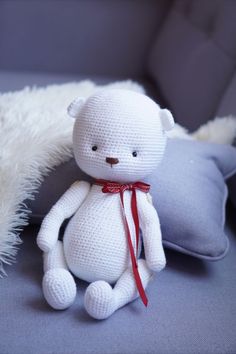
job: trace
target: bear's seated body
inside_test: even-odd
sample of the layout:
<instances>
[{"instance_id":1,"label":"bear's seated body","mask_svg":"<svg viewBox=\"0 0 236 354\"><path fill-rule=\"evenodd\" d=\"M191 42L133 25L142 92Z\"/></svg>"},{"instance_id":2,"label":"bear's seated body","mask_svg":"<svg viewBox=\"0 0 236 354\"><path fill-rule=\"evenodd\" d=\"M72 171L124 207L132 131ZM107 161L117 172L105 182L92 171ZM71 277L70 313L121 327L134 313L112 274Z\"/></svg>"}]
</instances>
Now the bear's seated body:
<instances>
[{"instance_id":1,"label":"bear's seated body","mask_svg":"<svg viewBox=\"0 0 236 354\"><path fill-rule=\"evenodd\" d=\"M147 194L149 186L141 182L146 176L153 172L161 161L165 150L166 142L165 132L173 127L174 123L171 113L167 109L162 109L153 101L145 95L126 90L107 89L98 91L86 101L80 98L76 99L68 108L69 114L76 118L73 133L73 148L75 159L80 168L94 179L92 187L88 182L78 181L71 186L52 208L44 220L37 238L38 245L44 252L44 265L43 292L48 303L55 309L65 309L73 303L76 295L76 285L71 273L78 277L91 283L85 293L84 304L88 314L97 319L104 319L110 316L114 311L140 296L145 305L147 305L145 289L154 271L160 271L165 265L165 258L162 241L159 218ZM72 216L65 230L63 242L58 240L59 229L64 220ZM145 260L139 258L141 247L139 228L141 228L145 254Z\"/></svg>"}]
</instances>

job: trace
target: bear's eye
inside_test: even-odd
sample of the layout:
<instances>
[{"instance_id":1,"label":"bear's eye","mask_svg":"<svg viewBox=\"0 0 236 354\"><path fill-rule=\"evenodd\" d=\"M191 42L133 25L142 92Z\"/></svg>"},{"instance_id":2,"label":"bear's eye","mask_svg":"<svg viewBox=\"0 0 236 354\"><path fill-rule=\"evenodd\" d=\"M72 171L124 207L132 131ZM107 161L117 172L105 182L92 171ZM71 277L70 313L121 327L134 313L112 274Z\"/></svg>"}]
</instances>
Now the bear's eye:
<instances>
[{"instance_id":1,"label":"bear's eye","mask_svg":"<svg viewBox=\"0 0 236 354\"><path fill-rule=\"evenodd\" d=\"M95 151L97 150L97 146L95 144L93 147L92 145L92 150Z\"/></svg>"},{"instance_id":2,"label":"bear's eye","mask_svg":"<svg viewBox=\"0 0 236 354\"><path fill-rule=\"evenodd\" d=\"M137 151L133 151L132 155L134 156L132 157L137 157Z\"/></svg>"}]
</instances>

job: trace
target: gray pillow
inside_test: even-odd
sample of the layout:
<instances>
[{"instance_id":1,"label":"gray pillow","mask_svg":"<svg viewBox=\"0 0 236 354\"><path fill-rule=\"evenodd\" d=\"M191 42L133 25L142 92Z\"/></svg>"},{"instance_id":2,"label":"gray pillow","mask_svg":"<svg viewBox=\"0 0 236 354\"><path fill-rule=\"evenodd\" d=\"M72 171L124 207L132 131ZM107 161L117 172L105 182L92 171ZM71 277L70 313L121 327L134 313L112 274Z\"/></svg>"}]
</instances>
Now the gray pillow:
<instances>
[{"instance_id":1,"label":"gray pillow","mask_svg":"<svg viewBox=\"0 0 236 354\"><path fill-rule=\"evenodd\" d=\"M184 253L211 260L217 260L222 258L228 251L228 240L224 232L225 216L225 206L228 193L225 180L236 172L236 149L228 145L222 145L174 139L169 141L164 159L158 170L147 180L152 186L151 191L154 203L160 218L163 234L164 244L169 247Z\"/></svg>"},{"instance_id":2,"label":"gray pillow","mask_svg":"<svg viewBox=\"0 0 236 354\"><path fill-rule=\"evenodd\" d=\"M235 208L236 208L236 175L234 175L229 181L228 183L230 195L230 198Z\"/></svg>"},{"instance_id":3,"label":"gray pillow","mask_svg":"<svg viewBox=\"0 0 236 354\"><path fill-rule=\"evenodd\" d=\"M228 249L228 240L224 232L225 214L225 207L227 196L227 188L224 181L236 172L236 149L230 146L205 143L178 139L169 139L164 160L153 175L146 180L151 186L151 192L154 204L158 212L160 218L163 236L163 242L166 247L201 258L212 260L218 260L226 254ZM77 179L86 179L91 181L77 166L74 159L60 166L47 177L43 183L35 200L27 204L32 211L32 222L39 222L67 188Z\"/></svg>"}]
</instances>

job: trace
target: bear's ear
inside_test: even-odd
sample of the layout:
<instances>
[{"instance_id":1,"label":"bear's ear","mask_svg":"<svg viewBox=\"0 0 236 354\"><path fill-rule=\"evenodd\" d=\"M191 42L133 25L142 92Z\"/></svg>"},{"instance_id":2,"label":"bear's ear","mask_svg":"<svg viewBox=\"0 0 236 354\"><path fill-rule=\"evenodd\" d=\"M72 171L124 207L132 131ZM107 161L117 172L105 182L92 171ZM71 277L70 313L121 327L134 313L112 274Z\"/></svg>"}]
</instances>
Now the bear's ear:
<instances>
[{"instance_id":1,"label":"bear's ear","mask_svg":"<svg viewBox=\"0 0 236 354\"><path fill-rule=\"evenodd\" d=\"M73 101L72 102L69 106L68 105L67 111L70 116L74 118L77 118L82 107L85 101L85 98L83 97L78 97Z\"/></svg>"},{"instance_id":2,"label":"bear's ear","mask_svg":"<svg viewBox=\"0 0 236 354\"><path fill-rule=\"evenodd\" d=\"M161 117L162 126L165 131L169 131L173 129L175 124L173 117L171 113L168 109L161 109L160 115Z\"/></svg>"}]
</instances>

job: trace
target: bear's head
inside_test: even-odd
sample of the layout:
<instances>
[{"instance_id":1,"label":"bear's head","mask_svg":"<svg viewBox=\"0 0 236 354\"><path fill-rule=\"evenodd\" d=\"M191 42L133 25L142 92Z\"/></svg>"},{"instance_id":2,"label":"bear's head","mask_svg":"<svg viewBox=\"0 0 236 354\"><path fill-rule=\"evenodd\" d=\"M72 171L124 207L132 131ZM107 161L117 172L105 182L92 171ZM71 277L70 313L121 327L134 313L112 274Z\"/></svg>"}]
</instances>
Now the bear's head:
<instances>
[{"instance_id":1,"label":"bear's head","mask_svg":"<svg viewBox=\"0 0 236 354\"><path fill-rule=\"evenodd\" d=\"M170 112L166 109L162 109L151 99L145 95L131 91L120 89L104 89L96 93L87 100L80 98L75 99L68 108L68 112L71 116L76 118L73 133L73 145L74 155L77 163L82 170L89 175L97 179L102 179L124 183L128 183L141 180L148 175L155 169L162 159L164 153L166 142L166 136L165 131L172 129L174 125L174 121Z\"/></svg>"}]
</instances>

